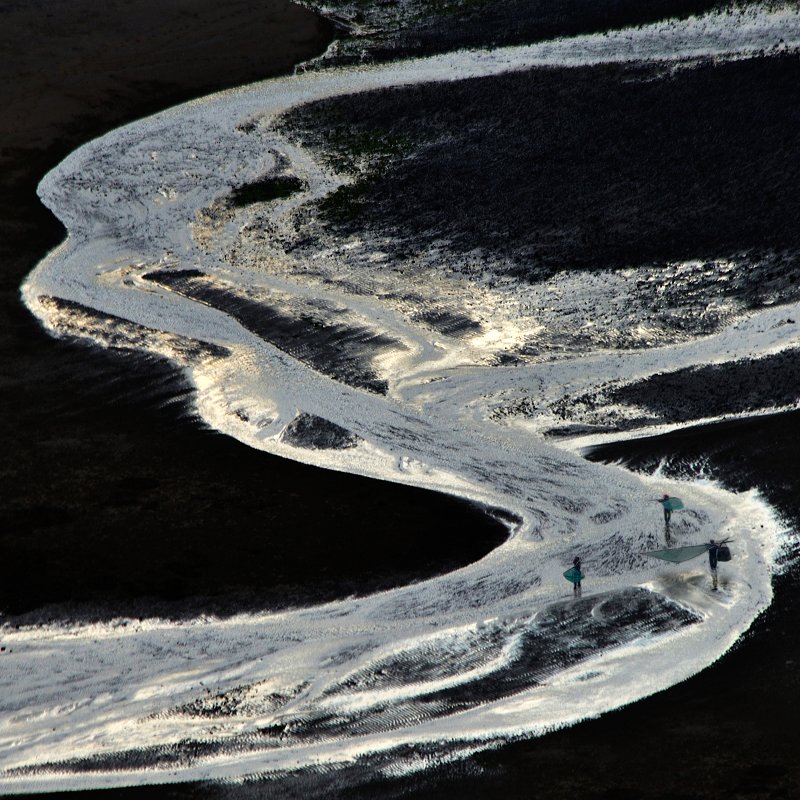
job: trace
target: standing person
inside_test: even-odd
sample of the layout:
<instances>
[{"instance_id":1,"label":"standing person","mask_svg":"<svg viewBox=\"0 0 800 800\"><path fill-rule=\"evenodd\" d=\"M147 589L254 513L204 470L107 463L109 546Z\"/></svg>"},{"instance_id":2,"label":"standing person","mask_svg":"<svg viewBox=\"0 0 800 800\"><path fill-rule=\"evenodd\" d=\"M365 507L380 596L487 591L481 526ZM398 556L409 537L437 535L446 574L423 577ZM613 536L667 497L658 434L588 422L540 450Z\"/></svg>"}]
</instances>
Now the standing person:
<instances>
[{"instance_id":1,"label":"standing person","mask_svg":"<svg viewBox=\"0 0 800 800\"><path fill-rule=\"evenodd\" d=\"M712 579L712 589L716 592L718 589L718 573L717 568L718 560L719 546L714 539L711 539L708 551L710 568Z\"/></svg>"},{"instance_id":2,"label":"standing person","mask_svg":"<svg viewBox=\"0 0 800 800\"><path fill-rule=\"evenodd\" d=\"M573 584L573 594L575 598L580 597L582 593L581 584L582 579L584 576L581 570L581 558L576 556L573 560L573 566L565 572L563 574L565 578Z\"/></svg>"},{"instance_id":3,"label":"standing person","mask_svg":"<svg viewBox=\"0 0 800 800\"><path fill-rule=\"evenodd\" d=\"M573 580L573 593L575 597L580 597L582 594L582 590L581 581L584 576L581 569L582 563L580 557L576 556L573 560L573 568L575 576Z\"/></svg>"},{"instance_id":4,"label":"standing person","mask_svg":"<svg viewBox=\"0 0 800 800\"><path fill-rule=\"evenodd\" d=\"M669 526L672 512L670 504L666 501L670 501L670 496L665 493L660 501L663 507L664 518L666 526Z\"/></svg>"}]
</instances>

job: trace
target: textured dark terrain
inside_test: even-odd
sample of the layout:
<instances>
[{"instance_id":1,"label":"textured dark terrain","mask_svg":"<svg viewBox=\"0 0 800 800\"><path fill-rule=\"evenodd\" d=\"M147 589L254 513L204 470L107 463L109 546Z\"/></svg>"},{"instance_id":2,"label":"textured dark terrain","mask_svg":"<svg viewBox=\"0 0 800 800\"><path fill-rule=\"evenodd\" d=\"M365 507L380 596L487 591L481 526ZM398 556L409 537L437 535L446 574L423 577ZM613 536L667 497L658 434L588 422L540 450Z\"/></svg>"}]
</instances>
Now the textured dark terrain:
<instances>
[{"instance_id":1,"label":"textured dark terrain","mask_svg":"<svg viewBox=\"0 0 800 800\"><path fill-rule=\"evenodd\" d=\"M772 293L784 298L800 294L800 194L800 58L795 55L756 58L717 65L709 62L668 74L662 66L609 65L578 69L547 69L451 83L429 84L321 101L290 112L284 123L306 142L334 149L340 167L366 157L373 165L355 186L345 186L322 205L336 232L357 233L363 229L398 239L397 250L410 254L445 238L458 253L480 248L513 261L509 270L526 280L536 280L564 268L603 268L744 256L751 267L725 285L732 295L756 306Z\"/></svg>"},{"instance_id":2,"label":"textured dark terrain","mask_svg":"<svg viewBox=\"0 0 800 800\"><path fill-rule=\"evenodd\" d=\"M591 391L577 395L565 395L552 405L552 409L557 416L574 424L549 430L545 434L558 437L584 433L590 430L622 431L674 422L685 423L711 418L760 413L773 413L777 410L796 407L798 400L798 381L800 377L800 355L795 347L763 357L689 367L655 374L644 379L625 384L606 382ZM623 418L607 419L601 424L592 424L595 411L602 412L609 404L629 406L629 415ZM531 404L519 403L511 407L511 413L528 414ZM796 322L788 317L782 324L795 326Z\"/></svg>"},{"instance_id":3,"label":"textured dark terrain","mask_svg":"<svg viewBox=\"0 0 800 800\"><path fill-rule=\"evenodd\" d=\"M444 52L460 48L517 45L560 36L569 36L637 25L714 10L724 13L732 5L724 0L560 0L556 3L549 0L428 0L413 7L394 2L371 2L367 0L330 0L324 4L356 28L356 35L345 41L346 46L330 61L346 63L374 60L379 61Z\"/></svg>"}]
</instances>

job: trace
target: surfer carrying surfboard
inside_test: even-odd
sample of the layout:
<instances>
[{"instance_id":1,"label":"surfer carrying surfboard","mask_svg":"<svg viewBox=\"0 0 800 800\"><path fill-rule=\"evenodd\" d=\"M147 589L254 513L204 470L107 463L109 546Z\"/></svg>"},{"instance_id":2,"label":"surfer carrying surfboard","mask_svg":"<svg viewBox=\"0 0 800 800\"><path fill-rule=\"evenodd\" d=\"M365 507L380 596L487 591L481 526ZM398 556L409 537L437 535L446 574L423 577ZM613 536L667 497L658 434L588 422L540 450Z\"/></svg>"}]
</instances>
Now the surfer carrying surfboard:
<instances>
[{"instance_id":1,"label":"surfer carrying surfboard","mask_svg":"<svg viewBox=\"0 0 800 800\"><path fill-rule=\"evenodd\" d=\"M719 546L714 539L711 539L708 551L710 570L712 578L712 589L716 592L718 589L718 572L717 568L719 551Z\"/></svg>"},{"instance_id":2,"label":"surfer carrying surfboard","mask_svg":"<svg viewBox=\"0 0 800 800\"><path fill-rule=\"evenodd\" d=\"M665 493L660 501L662 503L665 523L667 526L670 522L671 516L671 506L666 502L670 499L668 494Z\"/></svg>"},{"instance_id":3,"label":"surfer carrying surfboard","mask_svg":"<svg viewBox=\"0 0 800 800\"><path fill-rule=\"evenodd\" d=\"M671 514L673 510L678 510L683 508L683 503L679 498L671 497L665 493L662 498L658 502L662 503L665 523L667 526L670 524Z\"/></svg>"},{"instance_id":4,"label":"surfer carrying surfboard","mask_svg":"<svg viewBox=\"0 0 800 800\"><path fill-rule=\"evenodd\" d=\"M718 542L711 538L710 543L658 550L646 551L645 555L653 557L676 564L684 562L708 552L709 564L711 573L713 590L718 590L718 579L717 566L718 562L727 562L731 560L732 556L728 545L733 539L726 538Z\"/></svg>"},{"instance_id":5,"label":"surfer carrying surfboard","mask_svg":"<svg viewBox=\"0 0 800 800\"><path fill-rule=\"evenodd\" d=\"M582 590L581 581L584 576L581 569L582 564L580 557L576 556L573 560L573 567L568 570L564 573L564 577L573 584L573 595L579 598L582 594Z\"/></svg>"}]
</instances>

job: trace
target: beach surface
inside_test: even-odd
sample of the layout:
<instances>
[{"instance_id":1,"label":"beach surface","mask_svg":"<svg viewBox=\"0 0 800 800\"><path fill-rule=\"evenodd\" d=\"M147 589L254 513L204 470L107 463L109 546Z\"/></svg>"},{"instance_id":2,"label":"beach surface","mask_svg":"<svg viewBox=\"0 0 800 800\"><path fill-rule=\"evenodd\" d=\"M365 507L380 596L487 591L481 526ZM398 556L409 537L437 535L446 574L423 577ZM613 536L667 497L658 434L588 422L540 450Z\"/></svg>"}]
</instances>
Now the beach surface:
<instances>
[{"instance_id":1,"label":"beach surface","mask_svg":"<svg viewBox=\"0 0 800 800\"><path fill-rule=\"evenodd\" d=\"M13 323L3 335L4 399L14 424L4 427L5 474L14 501L7 504L4 548L16 562L13 596L22 599L19 610L31 612L50 602L49 619L67 604L84 603L81 613L102 617L123 608L141 610L142 597L156 596L179 617L203 607L203 594L222 594L219 610L275 604L275 587L288 583L295 603L315 598L302 584L304 564L292 578L271 574L265 582L255 569L243 584L230 586L239 566L224 567L207 548L222 530L226 536L267 517L274 531L297 530L315 536L327 527L354 529L367 520L358 548L369 546L374 519L388 520L386 535L351 575L336 574L335 546L326 551L321 537L296 543L299 550L321 552L331 596L321 591L319 599L407 582L411 574L432 574L475 559L502 539L500 530L468 506L440 498L426 500L411 491L275 460L201 428L184 409L188 388L162 363L146 359L134 370L119 365L117 357L46 338L18 303L16 285L60 235L59 227L30 195L39 174L78 143L125 120L121 99L109 100L107 76L98 68L97 90L77 99L73 90L59 120L40 118L28 136L38 146L25 153L19 129L7 134L13 150L3 149L21 179L4 188L4 284L4 304ZM734 796L793 797L800 773L792 757L799 741L792 727L798 658L786 625L792 610L793 579L786 575L778 587L778 600L741 644L707 672L656 697L568 730L480 755L459 764L399 782L359 788L363 796L470 797L528 797L534 775L539 797L644 798ZM186 97L246 81L287 69L288 60L265 65L244 57L231 68L227 38L217 63L204 57L181 80L185 94L147 84L127 106L134 117ZM780 474L758 469L719 477L744 488L769 486L798 472L784 433L795 423L782 417L769 453L785 465ZM177 542L175 553L162 564L140 564L126 587L112 566L149 543L138 538L144 528L154 540L167 534ZM128 790L132 796L247 796L247 788L193 786ZM416 551L431 520L438 526L444 518L454 520L453 531L438 553ZM312 53L324 46L326 31L307 15L291 29ZM43 90L61 71L55 43L47 45L55 76L34 68L29 93ZM257 21L242 12L227 19L229 36L250 37ZM246 542L252 562L269 559L269 539ZM220 21L211 17L172 30L186 32L217 31ZM305 786L306 797L339 791L321 781ZM117 26L92 28L113 44ZM206 82L193 83L203 63L208 67ZM106 576L84 593L85 581L93 575ZM275 797L292 790L291 782L274 787ZM289 7L276 17L280 24L297 12ZM307 53L298 46L287 58L302 59ZM313 509L303 492L313 484ZM250 38L251 51L260 52L258 36ZM390 549L397 536L404 537L399 552ZM413 509L417 516L398 515L397 508ZM67 60L75 40L63 44ZM420 535L417 544L408 540L409 530ZM167 63L158 74L174 74ZM367 563L373 574L362 582ZM780 509L796 515L789 502ZM407 552L406 568L397 568ZM727 443L739 434L724 434Z\"/></svg>"}]
</instances>

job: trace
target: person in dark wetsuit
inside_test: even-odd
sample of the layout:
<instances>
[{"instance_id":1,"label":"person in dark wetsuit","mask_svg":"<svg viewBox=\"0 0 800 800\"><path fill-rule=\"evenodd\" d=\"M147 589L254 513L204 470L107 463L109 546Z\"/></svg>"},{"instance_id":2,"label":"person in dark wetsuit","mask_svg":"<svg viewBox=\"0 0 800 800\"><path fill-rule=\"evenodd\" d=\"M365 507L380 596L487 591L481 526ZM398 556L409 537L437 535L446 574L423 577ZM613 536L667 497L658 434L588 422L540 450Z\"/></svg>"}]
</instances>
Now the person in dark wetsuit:
<instances>
[{"instance_id":1,"label":"person in dark wetsuit","mask_svg":"<svg viewBox=\"0 0 800 800\"><path fill-rule=\"evenodd\" d=\"M581 581L579 580L573 583L573 592L575 597L580 597L582 593ZM581 565L581 561L580 557L576 556L573 560L573 567L580 573L582 572Z\"/></svg>"},{"instance_id":2,"label":"person in dark wetsuit","mask_svg":"<svg viewBox=\"0 0 800 800\"><path fill-rule=\"evenodd\" d=\"M658 502L662 502L665 524L670 525L671 514L671 510L666 503L670 498L668 494L664 494L662 499Z\"/></svg>"},{"instance_id":3,"label":"person in dark wetsuit","mask_svg":"<svg viewBox=\"0 0 800 800\"><path fill-rule=\"evenodd\" d=\"M714 539L711 538L708 552L710 569L712 578L712 589L717 592L718 589L718 573L717 569L719 546Z\"/></svg>"}]
</instances>

